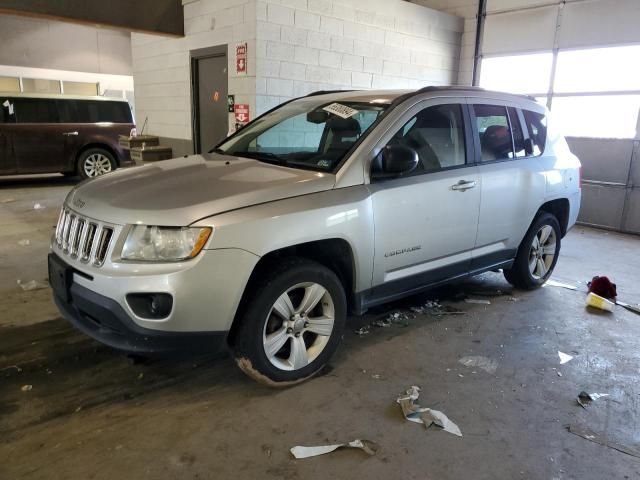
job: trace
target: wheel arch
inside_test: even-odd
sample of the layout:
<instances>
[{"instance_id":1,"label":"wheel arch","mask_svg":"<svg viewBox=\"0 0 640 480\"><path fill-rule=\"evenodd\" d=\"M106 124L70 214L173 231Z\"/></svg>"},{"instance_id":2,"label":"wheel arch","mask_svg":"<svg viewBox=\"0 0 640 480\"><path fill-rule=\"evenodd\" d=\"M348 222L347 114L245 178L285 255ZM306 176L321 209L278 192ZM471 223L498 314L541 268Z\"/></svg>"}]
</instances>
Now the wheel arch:
<instances>
[{"instance_id":1,"label":"wheel arch","mask_svg":"<svg viewBox=\"0 0 640 480\"><path fill-rule=\"evenodd\" d=\"M348 312L353 310L355 299L356 271L355 260L352 247L347 240L340 238L330 238L292 245L274 250L261 257L255 266L248 280L236 311L228 336L228 343L233 346L242 315L247 304L248 296L257 288L262 277L274 267L272 266L284 258L293 257L304 258L318 262L333 271L338 277L343 286L347 299Z\"/></svg>"},{"instance_id":2,"label":"wheel arch","mask_svg":"<svg viewBox=\"0 0 640 480\"><path fill-rule=\"evenodd\" d=\"M539 209L537 213L539 213L543 211L551 214L555 216L559 223L562 237L566 235L568 228L570 209L570 204L568 198L558 198L544 203Z\"/></svg>"}]
</instances>

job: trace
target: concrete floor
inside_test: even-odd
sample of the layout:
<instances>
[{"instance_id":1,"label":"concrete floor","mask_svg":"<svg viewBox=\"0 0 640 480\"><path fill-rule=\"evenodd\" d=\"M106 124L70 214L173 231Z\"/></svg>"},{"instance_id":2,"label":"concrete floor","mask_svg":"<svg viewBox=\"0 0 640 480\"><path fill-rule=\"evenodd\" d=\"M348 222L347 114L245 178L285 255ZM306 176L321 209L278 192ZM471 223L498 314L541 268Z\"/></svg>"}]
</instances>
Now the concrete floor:
<instances>
[{"instance_id":1,"label":"concrete floor","mask_svg":"<svg viewBox=\"0 0 640 480\"><path fill-rule=\"evenodd\" d=\"M640 317L620 308L609 316L586 311L583 292L550 287L531 292L512 291L500 274L488 273L475 280L391 305L350 321L343 345L324 375L294 388L276 391L259 385L244 376L230 359L195 358L132 363L124 355L101 346L69 327L52 306L49 288L23 293L15 280L45 280L49 235L64 196L72 184L63 178L49 177L44 179L0 180L0 479L228 478L511 479L599 479L640 477L640 459L568 433L567 425L584 426L616 443L640 450ZM618 284L619 298L635 304L640 300L639 238L578 227L566 237L554 279L577 284L582 291L591 276L606 273ZM394 398L412 384L423 387L419 403L445 412L462 429L463 438L405 421ZM428 298L437 298L467 313L453 316L416 315L405 327L372 328L370 334L358 337L353 330L393 311L404 311ZM374 458L349 449L306 460L291 459L289 447L343 442L364 437L381 446ZM499 362L495 375L461 365L457 360L466 355L484 355ZM457 292L478 294L498 287L509 294L490 298L491 306L453 301ZM574 398L581 390L610 393L585 410L577 405ZM570 363L559 365L558 350L575 356ZM30 246L17 245L23 238L32 241ZM36 201L47 208L34 211Z\"/></svg>"}]
</instances>

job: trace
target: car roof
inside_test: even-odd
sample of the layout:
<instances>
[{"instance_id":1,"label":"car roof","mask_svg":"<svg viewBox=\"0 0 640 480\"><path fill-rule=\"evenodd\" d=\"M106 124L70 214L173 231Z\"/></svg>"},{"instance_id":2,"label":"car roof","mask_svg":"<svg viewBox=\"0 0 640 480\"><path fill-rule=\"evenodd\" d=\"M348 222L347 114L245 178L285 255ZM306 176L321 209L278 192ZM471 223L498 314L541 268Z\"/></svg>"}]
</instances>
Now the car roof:
<instances>
[{"instance_id":1,"label":"car roof","mask_svg":"<svg viewBox=\"0 0 640 480\"><path fill-rule=\"evenodd\" d=\"M319 96L326 96L327 100L388 104L392 103L396 100L422 94L436 96L469 96L485 98L520 101L525 100L536 102L535 98L530 96L487 90L479 87L465 86L429 86L415 90L406 89L388 90L348 90L320 91L309 94L308 97Z\"/></svg>"},{"instance_id":2,"label":"car roof","mask_svg":"<svg viewBox=\"0 0 640 480\"><path fill-rule=\"evenodd\" d=\"M23 98L48 99L69 100L93 100L102 101L123 102L127 102L127 100L122 98L95 96L78 95L56 94L20 93L22 92L0 92L0 97Z\"/></svg>"}]
</instances>

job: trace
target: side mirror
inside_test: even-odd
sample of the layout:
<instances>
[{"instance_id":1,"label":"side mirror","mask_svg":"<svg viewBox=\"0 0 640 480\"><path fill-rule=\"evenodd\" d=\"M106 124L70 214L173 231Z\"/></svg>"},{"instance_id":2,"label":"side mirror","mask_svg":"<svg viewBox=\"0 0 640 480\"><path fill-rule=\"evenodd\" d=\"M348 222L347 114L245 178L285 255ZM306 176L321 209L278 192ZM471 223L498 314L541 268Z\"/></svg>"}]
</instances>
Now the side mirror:
<instances>
[{"instance_id":1,"label":"side mirror","mask_svg":"<svg viewBox=\"0 0 640 480\"><path fill-rule=\"evenodd\" d=\"M401 145L386 145L379 154L380 158L379 167L373 174L374 178L391 178L406 175L414 171L418 164L419 160L418 153L413 149L409 147Z\"/></svg>"},{"instance_id":2,"label":"side mirror","mask_svg":"<svg viewBox=\"0 0 640 480\"><path fill-rule=\"evenodd\" d=\"M531 138L528 138L524 141L524 145L526 156L533 155L534 151L534 143L532 139Z\"/></svg>"}]
</instances>

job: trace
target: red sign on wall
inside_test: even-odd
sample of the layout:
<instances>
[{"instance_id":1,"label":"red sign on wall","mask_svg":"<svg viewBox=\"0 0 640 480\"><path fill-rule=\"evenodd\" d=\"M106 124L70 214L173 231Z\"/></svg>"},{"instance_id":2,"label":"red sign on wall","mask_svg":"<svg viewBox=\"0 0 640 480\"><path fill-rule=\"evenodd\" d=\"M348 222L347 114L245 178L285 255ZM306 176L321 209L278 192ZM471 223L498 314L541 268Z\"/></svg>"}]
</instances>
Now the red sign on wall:
<instances>
[{"instance_id":1,"label":"red sign on wall","mask_svg":"<svg viewBox=\"0 0 640 480\"><path fill-rule=\"evenodd\" d=\"M236 122L243 124L247 123L249 120L249 104L235 104L234 111Z\"/></svg>"},{"instance_id":2,"label":"red sign on wall","mask_svg":"<svg viewBox=\"0 0 640 480\"><path fill-rule=\"evenodd\" d=\"M247 75L247 42L236 45L236 74L241 75Z\"/></svg>"}]
</instances>

